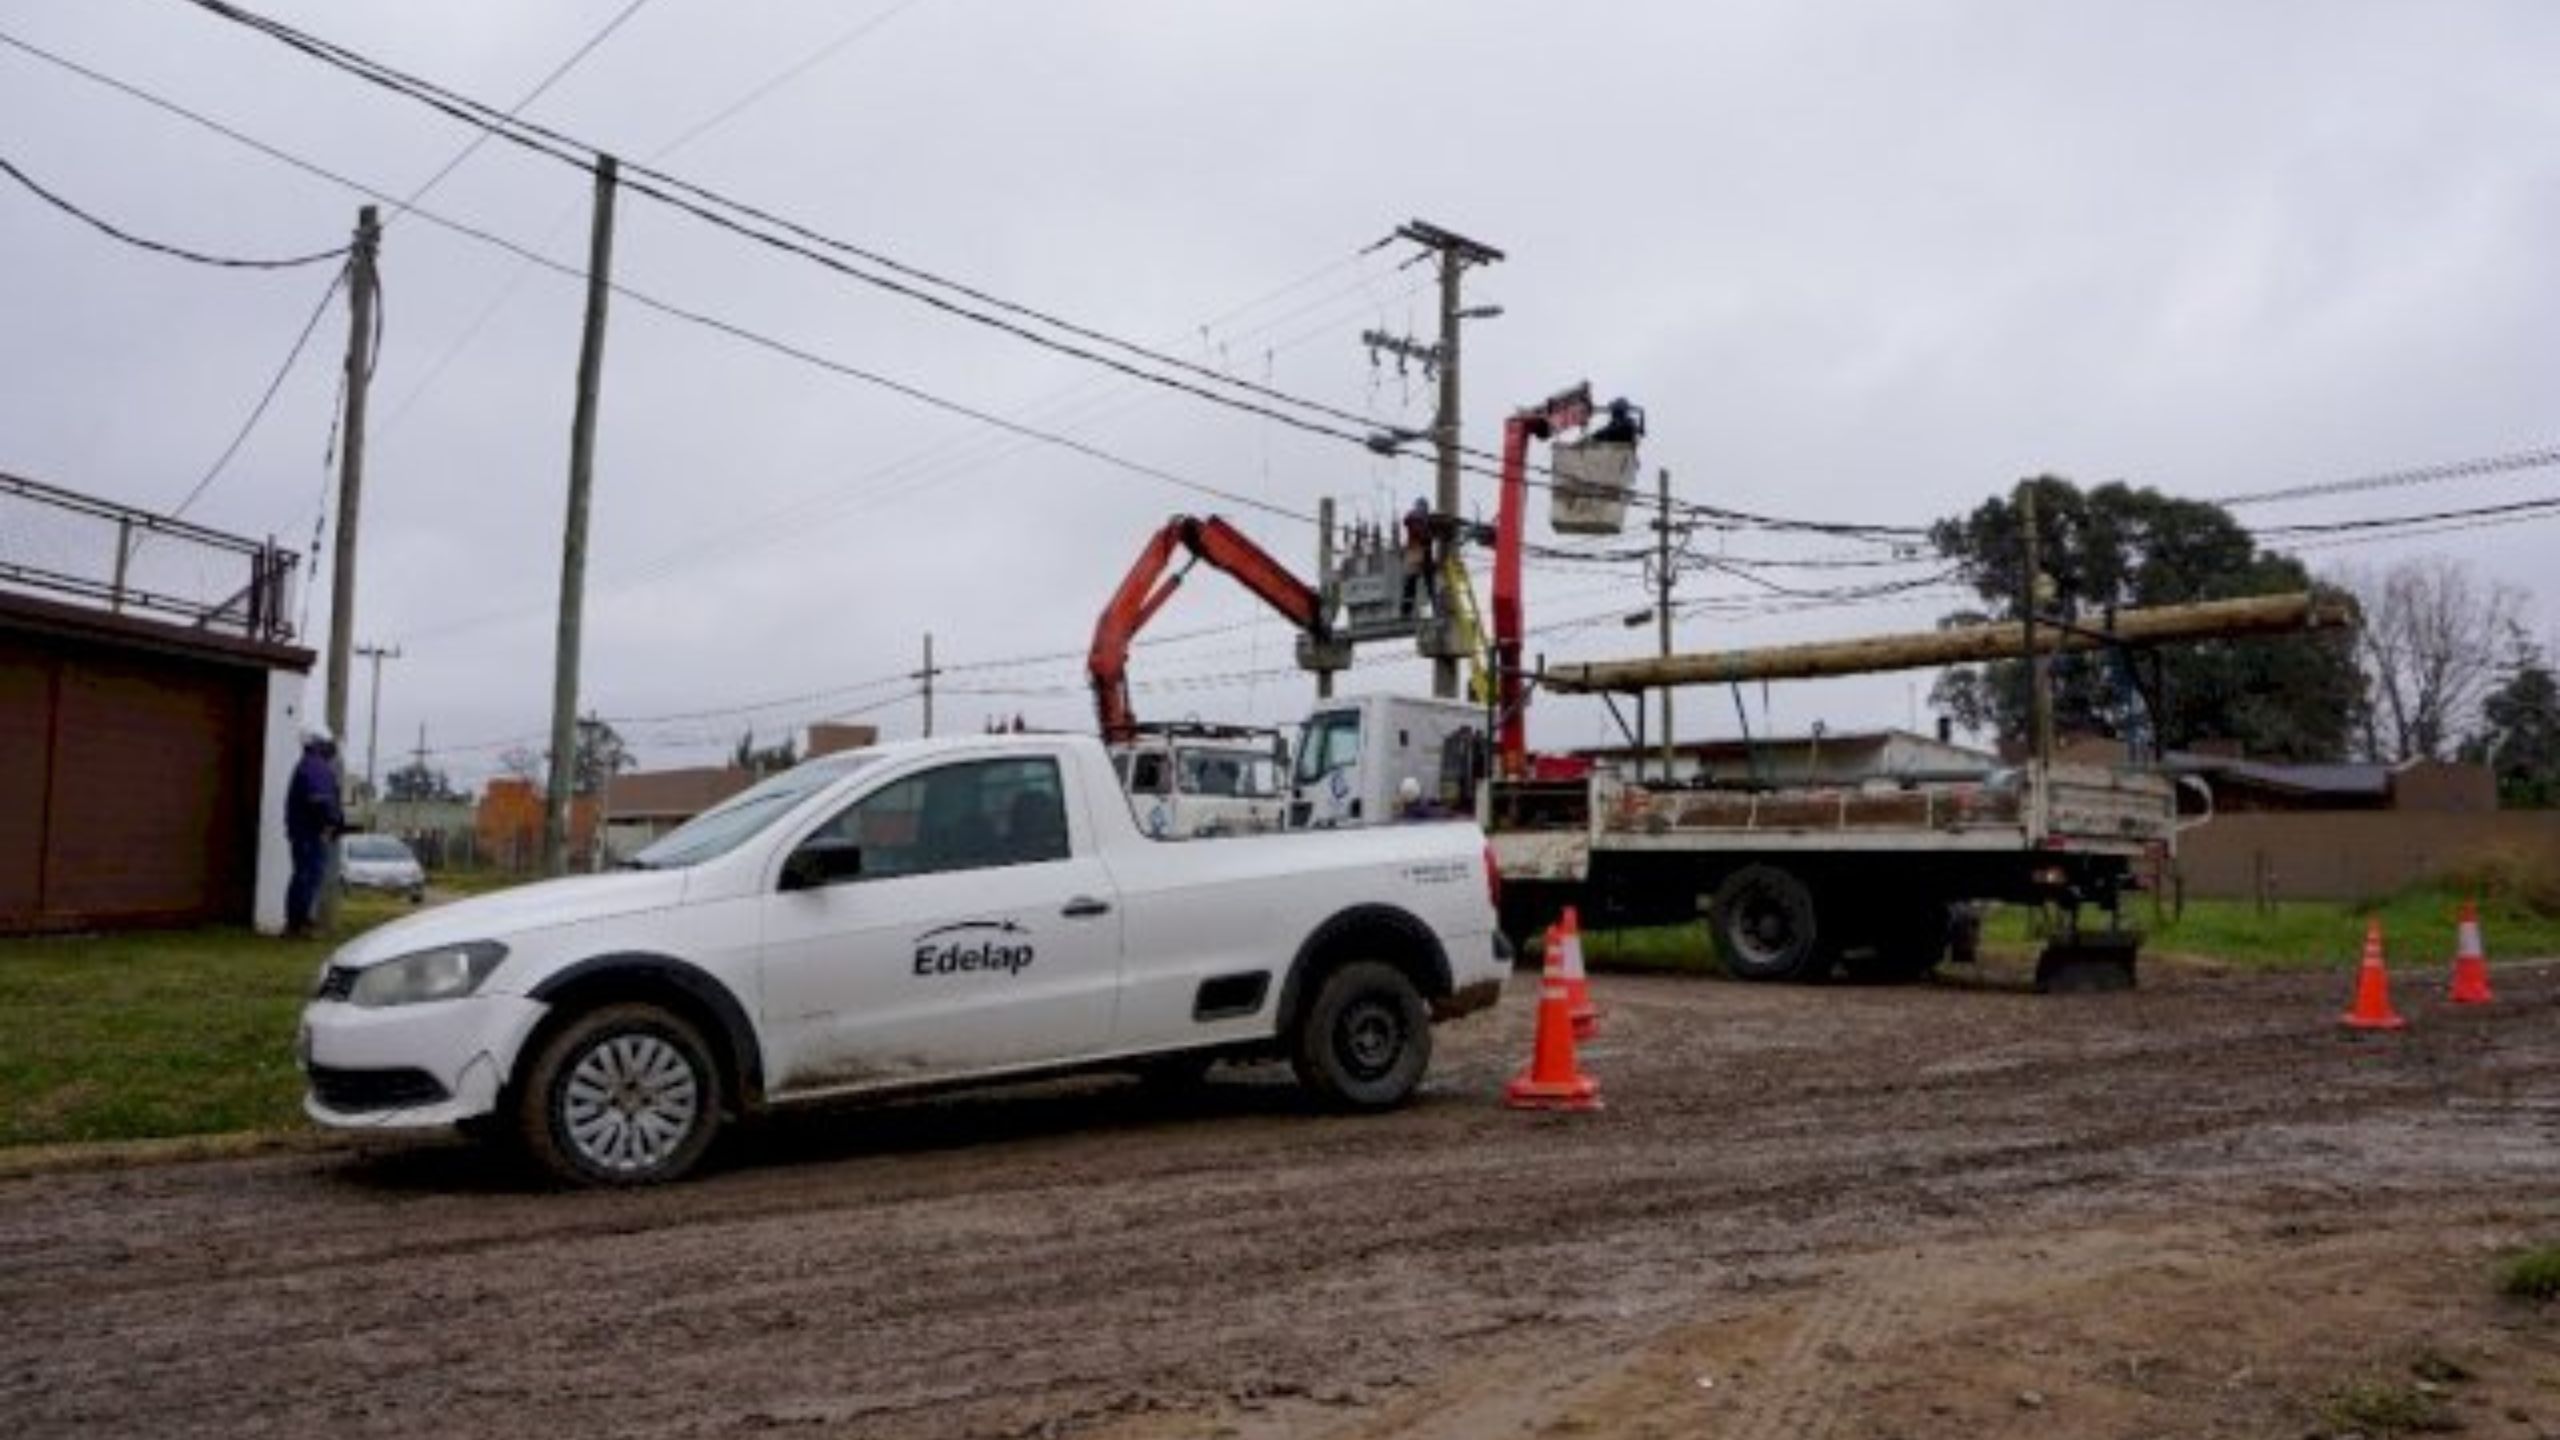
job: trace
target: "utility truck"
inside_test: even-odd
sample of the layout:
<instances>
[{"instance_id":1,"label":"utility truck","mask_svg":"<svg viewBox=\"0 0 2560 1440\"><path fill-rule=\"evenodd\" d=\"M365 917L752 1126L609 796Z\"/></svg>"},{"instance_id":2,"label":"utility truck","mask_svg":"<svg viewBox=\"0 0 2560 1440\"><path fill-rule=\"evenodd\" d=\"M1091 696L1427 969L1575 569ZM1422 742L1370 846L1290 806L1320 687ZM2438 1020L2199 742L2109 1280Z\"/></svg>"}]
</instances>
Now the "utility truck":
<instances>
[{"instance_id":1,"label":"utility truck","mask_svg":"<svg viewBox=\"0 0 2560 1440\"><path fill-rule=\"evenodd\" d=\"M298 1046L312 1119L342 1129L460 1126L522 1150L562 1180L613 1186L671 1180L694 1167L725 1122L778 1106L1102 1068L1185 1077L1226 1056L1284 1056L1316 1097L1344 1109L1375 1110L1406 1101L1428 1068L1432 1021L1494 1004L1509 967L1496 932L1489 856L1475 825L1456 823L1161 843L1134 821L1104 746L1091 736L994 735L899 743L823 756L767 780L672 832L612 873L557 880L432 908L368 931L330 956L304 1013Z\"/></svg>"}]
</instances>

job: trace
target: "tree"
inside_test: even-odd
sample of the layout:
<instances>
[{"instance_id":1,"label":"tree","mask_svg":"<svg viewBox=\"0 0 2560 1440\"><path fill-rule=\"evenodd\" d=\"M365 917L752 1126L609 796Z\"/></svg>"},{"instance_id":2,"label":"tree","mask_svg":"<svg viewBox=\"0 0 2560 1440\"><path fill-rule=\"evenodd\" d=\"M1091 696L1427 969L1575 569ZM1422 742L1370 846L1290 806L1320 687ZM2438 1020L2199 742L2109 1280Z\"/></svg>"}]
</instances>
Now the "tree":
<instances>
[{"instance_id":1,"label":"tree","mask_svg":"<svg viewBox=\"0 0 2560 1440\"><path fill-rule=\"evenodd\" d=\"M400 802L430 802L460 800L462 796L452 785L447 772L429 767L423 760L414 760L409 764L392 771L384 778L384 792L389 800Z\"/></svg>"},{"instance_id":2,"label":"tree","mask_svg":"<svg viewBox=\"0 0 2560 1440\"><path fill-rule=\"evenodd\" d=\"M2342 633L2181 643L2156 650L2162 713L2154 717L2142 696L2152 662L2099 649L2051 658L2054 729L2121 739L2146 739L2155 725L2162 745L2173 749L2209 739L2235 739L2251 754L2294 760L2336 760L2356 736L2363 694L2350 637ZM2048 476L2035 480L2041 567L2051 586L2041 614L2100 629L2107 611L2309 589L2313 580L2297 559L2259 549L2249 532L2220 507L2114 481L2084 492L2067 480ZM1931 527L1931 540L1986 602L1985 608L1946 617L1945 624L2019 618L2023 566L2022 531L2012 497L2003 496ZM1964 727L2015 743L2026 739L2030 672L2025 660L1949 668L1932 691L1932 703Z\"/></svg>"},{"instance_id":3,"label":"tree","mask_svg":"<svg viewBox=\"0 0 2560 1440\"><path fill-rule=\"evenodd\" d=\"M2459 737L2478 723L2480 702L2496 681L2526 597L2519 588L2502 583L2483 584L2466 563L2442 555L2406 559L2384 570L2344 570L2338 578L2357 594L2364 615L2357 650L2370 692L2363 727L2367 758L2391 762L2444 757Z\"/></svg>"},{"instance_id":4,"label":"tree","mask_svg":"<svg viewBox=\"0 0 2560 1440\"><path fill-rule=\"evenodd\" d=\"M2517 629L2511 630L2503 681L2481 700L2482 727L2463 747L2464 758L2489 764L2496 777L2501 805L2511 808L2551 808L2560 804L2560 679L2556 679L2542 650Z\"/></svg>"},{"instance_id":5,"label":"tree","mask_svg":"<svg viewBox=\"0 0 2560 1440\"><path fill-rule=\"evenodd\" d=\"M573 794L594 795L609 781L611 776L636 767L637 761L611 723L593 717L582 717L575 722L576 759L573 774Z\"/></svg>"},{"instance_id":6,"label":"tree","mask_svg":"<svg viewBox=\"0 0 2560 1440\"><path fill-rule=\"evenodd\" d=\"M753 732L751 728L740 739L731 759L732 766L759 776L774 774L791 768L798 763L796 740L789 735L778 745L760 748L755 745Z\"/></svg>"}]
</instances>

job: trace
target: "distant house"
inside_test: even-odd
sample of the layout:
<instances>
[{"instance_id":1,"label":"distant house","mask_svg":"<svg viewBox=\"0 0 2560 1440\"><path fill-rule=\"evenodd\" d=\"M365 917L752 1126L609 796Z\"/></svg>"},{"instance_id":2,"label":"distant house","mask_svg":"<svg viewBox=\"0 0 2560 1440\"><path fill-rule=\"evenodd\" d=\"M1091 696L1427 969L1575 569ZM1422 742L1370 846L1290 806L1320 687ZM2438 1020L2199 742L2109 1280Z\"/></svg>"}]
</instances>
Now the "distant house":
<instances>
[{"instance_id":1,"label":"distant house","mask_svg":"<svg viewBox=\"0 0 2560 1440\"><path fill-rule=\"evenodd\" d=\"M1854 786L1873 783L1982 777L2000 766L1998 758L1989 752L1901 729L1867 731L1681 742L1672 747L1672 777L1676 783L1709 783L1721 785ZM1632 769L1640 761L1649 777L1659 775L1660 745L1587 748L1573 752L1580 757Z\"/></svg>"},{"instance_id":2,"label":"distant house","mask_svg":"<svg viewBox=\"0 0 2560 1440\"><path fill-rule=\"evenodd\" d=\"M689 820L750 787L758 777L753 772L730 765L630 772L615 777L605 798L605 839L609 856L627 856ZM877 727L863 724L821 723L808 726L800 753L803 759L871 746L879 741Z\"/></svg>"},{"instance_id":3,"label":"distant house","mask_svg":"<svg viewBox=\"0 0 2560 1440\"><path fill-rule=\"evenodd\" d=\"M2247 759L2231 747L2206 746L2190 751L2171 751L2163 759L2161 768L2169 774L2199 778L2211 787L2217 813L2380 811L2443 813L2486 813L2498 809L2494 774L2484 765L2423 759L2397 763L2338 763L2296 764ZM2060 747L2059 757L2091 763L2123 764L2122 742L2083 738Z\"/></svg>"}]
</instances>

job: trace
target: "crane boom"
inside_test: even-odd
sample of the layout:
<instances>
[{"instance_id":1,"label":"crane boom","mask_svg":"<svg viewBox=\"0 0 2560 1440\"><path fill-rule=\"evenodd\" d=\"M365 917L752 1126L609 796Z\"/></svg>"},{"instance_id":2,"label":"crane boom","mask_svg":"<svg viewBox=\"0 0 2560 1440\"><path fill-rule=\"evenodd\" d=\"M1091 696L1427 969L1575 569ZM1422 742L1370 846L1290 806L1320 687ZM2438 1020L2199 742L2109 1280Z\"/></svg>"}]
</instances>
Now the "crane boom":
<instances>
[{"instance_id":1,"label":"crane boom","mask_svg":"<svg viewBox=\"0 0 2560 1440\"><path fill-rule=\"evenodd\" d=\"M1107 742L1122 742L1137 734L1137 723L1129 696L1126 669L1130 642L1181 586L1192 565L1204 561L1231 576L1294 625L1303 635L1322 641L1328 630L1320 595L1242 533L1219 517L1176 516L1151 537L1098 618L1087 662L1101 733ZM1192 559L1170 575L1164 574L1177 549L1187 551Z\"/></svg>"}]
</instances>

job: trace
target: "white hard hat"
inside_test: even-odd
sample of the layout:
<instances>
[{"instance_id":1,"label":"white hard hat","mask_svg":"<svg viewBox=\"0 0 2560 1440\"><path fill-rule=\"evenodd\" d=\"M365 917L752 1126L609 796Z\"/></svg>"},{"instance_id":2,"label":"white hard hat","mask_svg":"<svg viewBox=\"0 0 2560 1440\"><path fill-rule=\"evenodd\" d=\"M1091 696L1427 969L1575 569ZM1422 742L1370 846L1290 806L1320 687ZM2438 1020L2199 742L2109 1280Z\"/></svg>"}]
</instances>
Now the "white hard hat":
<instances>
[{"instance_id":1,"label":"white hard hat","mask_svg":"<svg viewBox=\"0 0 2560 1440\"><path fill-rule=\"evenodd\" d=\"M302 733L302 742L305 747L334 745L334 738L326 724L316 723L305 727Z\"/></svg>"},{"instance_id":2,"label":"white hard hat","mask_svg":"<svg viewBox=\"0 0 2560 1440\"><path fill-rule=\"evenodd\" d=\"M1418 801L1422 794L1422 786L1418 779L1408 776L1400 782L1398 792L1401 801L1408 804Z\"/></svg>"}]
</instances>

